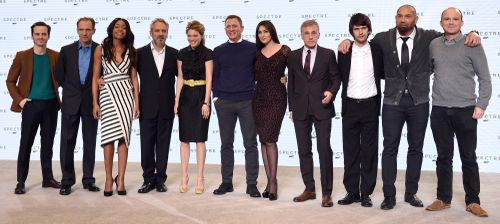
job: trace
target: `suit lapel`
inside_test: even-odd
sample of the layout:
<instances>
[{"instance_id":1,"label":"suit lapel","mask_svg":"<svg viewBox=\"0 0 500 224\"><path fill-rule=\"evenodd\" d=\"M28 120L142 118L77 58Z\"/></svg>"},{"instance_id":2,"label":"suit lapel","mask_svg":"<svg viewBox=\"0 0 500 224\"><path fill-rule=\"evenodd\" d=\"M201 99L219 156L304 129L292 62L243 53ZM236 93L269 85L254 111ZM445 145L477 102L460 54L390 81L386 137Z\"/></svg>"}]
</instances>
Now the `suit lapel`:
<instances>
[{"instance_id":1,"label":"suit lapel","mask_svg":"<svg viewBox=\"0 0 500 224\"><path fill-rule=\"evenodd\" d=\"M401 65L400 64L397 47L396 40L396 28L392 28L389 33L390 39L389 44L390 42L390 48L392 52L393 57L392 58L394 62L394 64L399 65Z\"/></svg>"},{"instance_id":2,"label":"suit lapel","mask_svg":"<svg viewBox=\"0 0 500 224\"><path fill-rule=\"evenodd\" d=\"M347 72L346 71L347 77L347 82L346 82L347 84L350 76L350 71L352 59L352 54L353 46L355 43L353 42L350 47L349 51L347 52L346 57L349 60L344 60L346 61L345 68L344 68Z\"/></svg>"},{"instance_id":3,"label":"suit lapel","mask_svg":"<svg viewBox=\"0 0 500 224\"><path fill-rule=\"evenodd\" d=\"M295 56L297 61L298 67L299 72L300 70L300 74L304 75L305 78L306 75L304 69L303 61L302 60L302 56L304 48L303 46L302 48L301 48L296 51L296 55Z\"/></svg>"},{"instance_id":4,"label":"suit lapel","mask_svg":"<svg viewBox=\"0 0 500 224\"><path fill-rule=\"evenodd\" d=\"M24 60L28 63L26 65L27 67L27 71L31 71L30 72L29 76L31 77L29 80L29 85L31 86L32 79L33 73L34 54L34 48L31 48L29 52L27 60ZM30 88L31 90L31 87Z\"/></svg>"},{"instance_id":5,"label":"suit lapel","mask_svg":"<svg viewBox=\"0 0 500 224\"><path fill-rule=\"evenodd\" d=\"M413 47L412 49L410 61L408 71L409 72L413 66L412 65L415 60L412 59L415 59L417 54L418 54L418 49L421 49L421 47L420 47L422 35L421 36L419 30L416 26L415 28L415 35L413 43Z\"/></svg>"},{"instance_id":6,"label":"suit lapel","mask_svg":"<svg viewBox=\"0 0 500 224\"><path fill-rule=\"evenodd\" d=\"M163 71L158 71L158 69L157 69L153 54L153 48L152 50L149 44L145 46L147 50L147 57L146 61L150 61L153 67L154 72L155 71L154 75L155 74L158 79L159 77L159 73ZM165 67L165 62L164 65ZM165 58L166 60L166 57Z\"/></svg>"},{"instance_id":7,"label":"suit lapel","mask_svg":"<svg viewBox=\"0 0 500 224\"><path fill-rule=\"evenodd\" d=\"M311 71L311 79L315 77L314 73L317 71L318 64L322 57L318 57L324 52L322 52L323 48L318 45L317 47L316 56L315 54L315 59L313 67Z\"/></svg>"}]
</instances>

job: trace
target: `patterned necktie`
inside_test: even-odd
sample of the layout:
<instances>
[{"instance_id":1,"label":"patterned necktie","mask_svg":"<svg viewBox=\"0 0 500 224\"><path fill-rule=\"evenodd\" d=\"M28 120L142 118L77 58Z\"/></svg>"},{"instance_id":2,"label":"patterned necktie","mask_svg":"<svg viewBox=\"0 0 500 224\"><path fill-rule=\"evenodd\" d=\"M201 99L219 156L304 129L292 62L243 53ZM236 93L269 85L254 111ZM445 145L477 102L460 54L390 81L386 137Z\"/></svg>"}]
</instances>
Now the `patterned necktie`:
<instances>
[{"instance_id":1,"label":"patterned necktie","mask_svg":"<svg viewBox=\"0 0 500 224\"><path fill-rule=\"evenodd\" d=\"M310 80L312 76L311 77L310 64L311 54L311 50L307 50L307 54L305 60L304 66L304 70L306 74L308 80Z\"/></svg>"}]
</instances>

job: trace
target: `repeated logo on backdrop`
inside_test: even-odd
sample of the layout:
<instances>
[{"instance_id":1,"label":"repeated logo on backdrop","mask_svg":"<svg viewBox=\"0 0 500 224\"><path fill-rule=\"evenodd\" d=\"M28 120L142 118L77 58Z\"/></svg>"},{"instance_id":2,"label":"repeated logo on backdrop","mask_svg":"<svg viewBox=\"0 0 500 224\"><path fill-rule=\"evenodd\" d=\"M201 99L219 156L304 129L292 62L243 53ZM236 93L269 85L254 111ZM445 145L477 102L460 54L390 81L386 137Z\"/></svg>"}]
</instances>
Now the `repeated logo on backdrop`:
<instances>
[{"instance_id":1,"label":"repeated logo on backdrop","mask_svg":"<svg viewBox=\"0 0 500 224\"><path fill-rule=\"evenodd\" d=\"M243 20L244 27L243 38L255 42L255 26L262 20L270 20L275 24L280 41L295 50L303 45L300 33L300 23L307 19L314 19L319 22L321 34L319 41L321 46L337 50L337 46L343 39L353 39L348 31L349 18L355 13L362 12L371 17L374 34L394 27L396 10L404 2L395 0L387 1L381 6L379 2L327 0L306 1L288 0L271 1L265 0L240 0L236 1L208 0L187 1L181 0L69 0L59 1L35 0L11 1L0 0L0 45L3 49L0 53L0 79L5 80L10 66L17 51L29 48L33 45L29 28L35 21L44 21L53 27L48 46L55 50L79 39L76 30L76 22L79 16L92 16L96 21L96 33L93 39L99 43L105 38L107 25L116 17L127 18L135 35L135 47L141 47L150 42L149 27L151 20L157 17L163 17L170 24L167 45L180 49L188 45L186 38L185 29L188 22L195 19L204 24L206 29L205 36L207 47L212 49L227 40L223 22L228 14L240 15ZM478 123L478 161L482 171L500 172L500 154L495 147L500 141L500 93L497 86L500 85L500 24L493 22L500 19L500 8L491 10L498 5L496 0L486 0L479 3L464 0L456 1L438 1L424 0L414 4L419 18L418 27L441 31L439 24L441 11L452 5L462 10L465 22L464 31L477 30L482 38L482 43L488 58L493 84L493 95L485 115ZM5 86L0 84L0 135L5 136L0 146L0 159L16 159L20 135L20 127L21 115L10 111L11 99ZM293 125L286 113L278 143L280 165L298 166L298 154ZM220 139L216 113L213 108L207 144L207 163L220 164ZM343 162L340 107L340 96L335 102L337 113L333 121L331 144L334 151L334 166L341 166ZM431 131L429 127L426 135L424 151L424 169L433 170L435 166L436 153ZM140 133L138 121L133 122L129 161L140 161ZM235 163L244 164L244 149L238 125L235 132ZM169 161L179 162L178 124L175 120ZM406 134L406 127L402 134L399 160L400 168L405 168L406 156L401 156L407 151ZM59 131L54 144L54 159L59 158ZM76 158L81 159L81 139L79 139L75 150ZM37 136L33 152L38 154L39 140ZM102 161L102 149L98 148L96 158ZM379 136L379 152L381 154L383 137ZM315 152L315 136L313 132L313 152ZM192 144L193 159L196 150ZM454 165L455 169L459 169L460 165Z\"/></svg>"}]
</instances>

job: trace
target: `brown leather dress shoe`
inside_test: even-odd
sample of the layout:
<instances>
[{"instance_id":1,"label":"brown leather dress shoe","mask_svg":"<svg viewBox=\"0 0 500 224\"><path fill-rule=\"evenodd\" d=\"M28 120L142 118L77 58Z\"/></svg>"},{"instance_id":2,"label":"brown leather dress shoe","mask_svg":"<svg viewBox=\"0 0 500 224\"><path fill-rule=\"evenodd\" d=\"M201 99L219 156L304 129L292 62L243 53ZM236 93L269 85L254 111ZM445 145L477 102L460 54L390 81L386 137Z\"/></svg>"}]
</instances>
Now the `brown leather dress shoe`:
<instances>
[{"instance_id":1,"label":"brown leather dress shoe","mask_svg":"<svg viewBox=\"0 0 500 224\"><path fill-rule=\"evenodd\" d=\"M480 205L476 203L472 203L468 205L467 204L466 211L470 212L475 215L479 217L488 217L488 215L486 211L482 209Z\"/></svg>"},{"instance_id":2,"label":"brown leather dress shoe","mask_svg":"<svg viewBox=\"0 0 500 224\"><path fill-rule=\"evenodd\" d=\"M298 196L293 198L293 201L296 202L303 202L307 200L317 199L316 198L316 193L314 192L305 191Z\"/></svg>"},{"instance_id":3,"label":"brown leather dress shoe","mask_svg":"<svg viewBox=\"0 0 500 224\"><path fill-rule=\"evenodd\" d=\"M322 198L322 202L321 206L324 207L332 207L333 205L333 203L330 195L323 195Z\"/></svg>"},{"instance_id":4,"label":"brown leather dress shoe","mask_svg":"<svg viewBox=\"0 0 500 224\"><path fill-rule=\"evenodd\" d=\"M426 210L431 211L440 211L451 207L451 204L443 202L442 200L438 199L437 198L434 202L426 207Z\"/></svg>"}]
</instances>

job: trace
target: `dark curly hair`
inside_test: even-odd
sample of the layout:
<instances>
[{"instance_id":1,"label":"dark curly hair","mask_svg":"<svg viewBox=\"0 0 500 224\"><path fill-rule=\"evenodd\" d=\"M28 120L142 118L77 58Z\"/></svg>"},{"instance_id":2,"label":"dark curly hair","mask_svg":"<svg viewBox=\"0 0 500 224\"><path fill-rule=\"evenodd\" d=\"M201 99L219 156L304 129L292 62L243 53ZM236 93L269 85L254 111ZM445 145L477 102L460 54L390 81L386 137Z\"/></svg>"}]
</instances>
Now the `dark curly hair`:
<instances>
[{"instance_id":1,"label":"dark curly hair","mask_svg":"<svg viewBox=\"0 0 500 224\"><path fill-rule=\"evenodd\" d=\"M107 28L107 37L103 40L102 44L103 54L104 59L109 62L114 59L113 48L114 48L113 43L113 37L112 35L115 24L120 20L124 22L126 26L126 36L122 41L126 48L129 52L129 58L131 62L131 66L135 68L136 66L136 51L134 47L134 35L131 30L129 22L123 18L115 18L109 25ZM127 51L124 51L121 56L124 58Z\"/></svg>"}]
</instances>

